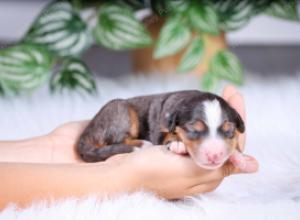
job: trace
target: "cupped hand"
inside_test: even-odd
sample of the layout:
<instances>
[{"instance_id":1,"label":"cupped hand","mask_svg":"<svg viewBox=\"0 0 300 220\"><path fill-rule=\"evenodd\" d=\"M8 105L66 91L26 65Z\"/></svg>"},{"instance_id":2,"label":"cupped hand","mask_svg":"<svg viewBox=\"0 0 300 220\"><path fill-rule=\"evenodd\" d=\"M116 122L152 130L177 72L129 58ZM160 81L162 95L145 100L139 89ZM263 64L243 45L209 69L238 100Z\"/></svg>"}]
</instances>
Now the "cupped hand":
<instances>
[{"instance_id":1,"label":"cupped hand","mask_svg":"<svg viewBox=\"0 0 300 220\"><path fill-rule=\"evenodd\" d=\"M83 162L79 157L76 151L76 145L79 138L82 133L87 126L89 122L88 120L84 121L71 122L64 124L57 128L49 134L47 135L51 142L52 146L52 163L78 163Z\"/></svg>"},{"instance_id":2,"label":"cupped hand","mask_svg":"<svg viewBox=\"0 0 300 220\"><path fill-rule=\"evenodd\" d=\"M159 196L168 199L178 199L187 196L196 195L212 191L220 184L225 177L232 174L243 173L243 172L230 163L220 168L213 170L208 170L198 167L189 156L186 156L175 154L169 151L166 146L157 146L148 148L129 154L126 156L118 155L107 161L107 163L116 163L122 166L123 165L127 166L129 171L130 169L132 174L130 177L132 189L132 191L138 191L142 189L153 192ZM256 166L256 160L249 156L249 164ZM251 172L255 172L254 168Z\"/></svg>"}]
</instances>

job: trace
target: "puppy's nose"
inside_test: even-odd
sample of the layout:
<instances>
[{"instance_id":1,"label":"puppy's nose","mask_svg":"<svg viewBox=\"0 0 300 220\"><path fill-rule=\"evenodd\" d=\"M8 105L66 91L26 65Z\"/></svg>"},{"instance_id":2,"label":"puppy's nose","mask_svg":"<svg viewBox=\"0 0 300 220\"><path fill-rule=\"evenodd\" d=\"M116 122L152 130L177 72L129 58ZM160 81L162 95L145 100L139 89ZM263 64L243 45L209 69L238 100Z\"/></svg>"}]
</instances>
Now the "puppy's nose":
<instances>
[{"instance_id":1,"label":"puppy's nose","mask_svg":"<svg viewBox=\"0 0 300 220\"><path fill-rule=\"evenodd\" d=\"M206 155L208 162L213 164L218 163L221 161L224 155L224 151L222 150L217 152L211 151L206 151Z\"/></svg>"},{"instance_id":2,"label":"puppy's nose","mask_svg":"<svg viewBox=\"0 0 300 220\"><path fill-rule=\"evenodd\" d=\"M220 163L223 158L225 154L225 152L224 148L220 147L211 146L211 147L205 149L204 153L206 158L207 162L214 164L216 163Z\"/></svg>"}]
</instances>

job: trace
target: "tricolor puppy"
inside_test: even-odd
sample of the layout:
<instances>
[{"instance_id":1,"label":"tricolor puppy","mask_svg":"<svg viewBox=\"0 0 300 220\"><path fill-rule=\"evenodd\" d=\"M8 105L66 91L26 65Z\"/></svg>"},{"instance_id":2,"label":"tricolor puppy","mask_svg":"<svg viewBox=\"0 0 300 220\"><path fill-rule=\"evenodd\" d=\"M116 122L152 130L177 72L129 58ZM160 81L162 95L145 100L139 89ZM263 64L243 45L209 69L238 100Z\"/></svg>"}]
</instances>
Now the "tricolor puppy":
<instances>
[{"instance_id":1,"label":"tricolor puppy","mask_svg":"<svg viewBox=\"0 0 300 220\"><path fill-rule=\"evenodd\" d=\"M187 152L195 162L200 166L207 169L214 169L223 165L229 158L233 154L239 152L238 137L245 129L244 122L238 113L232 108L220 97L210 93L206 93L194 90L192 90L137 97L128 99L119 99L111 101L105 105L89 124L79 139L77 150L84 161L89 162L93 162L102 161L116 154L132 152L135 147L141 147L146 139L155 145L166 145L171 142L176 141L183 142L186 147Z\"/></svg>"}]
</instances>

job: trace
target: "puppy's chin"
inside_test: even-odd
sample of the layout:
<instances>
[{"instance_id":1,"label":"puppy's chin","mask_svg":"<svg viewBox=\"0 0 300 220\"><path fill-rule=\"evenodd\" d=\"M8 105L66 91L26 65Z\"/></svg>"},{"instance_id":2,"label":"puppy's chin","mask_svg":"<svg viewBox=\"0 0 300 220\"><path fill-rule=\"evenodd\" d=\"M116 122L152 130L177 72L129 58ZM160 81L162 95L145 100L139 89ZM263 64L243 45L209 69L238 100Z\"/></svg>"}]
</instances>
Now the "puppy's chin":
<instances>
[{"instance_id":1,"label":"puppy's chin","mask_svg":"<svg viewBox=\"0 0 300 220\"><path fill-rule=\"evenodd\" d=\"M224 162L217 164L207 164L197 161L194 162L200 167L204 169L210 170L214 170L219 168L223 166L224 164Z\"/></svg>"}]
</instances>

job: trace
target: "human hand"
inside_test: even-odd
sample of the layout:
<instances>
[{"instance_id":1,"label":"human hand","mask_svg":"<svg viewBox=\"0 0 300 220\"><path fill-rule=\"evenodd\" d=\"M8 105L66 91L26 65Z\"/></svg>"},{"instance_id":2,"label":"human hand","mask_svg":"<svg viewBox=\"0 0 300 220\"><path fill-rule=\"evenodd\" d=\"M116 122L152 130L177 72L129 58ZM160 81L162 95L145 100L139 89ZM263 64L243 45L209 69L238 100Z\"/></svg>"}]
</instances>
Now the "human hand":
<instances>
[{"instance_id":1,"label":"human hand","mask_svg":"<svg viewBox=\"0 0 300 220\"><path fill-rule=\"evenodd\" d=\"M195 195L212 191L221 183L224 177L232 174L243 173L242 171L231 164L224 166L214 170L208 170L198 167L190 157L175 154L167 150L166 146L157 146L155 147L147 148L130 154L122 155L118 155L110 159L105 163L110 163L114 164L116 163L121 166L126 166L130 172L125 172L121 175L127 175L131 173L129 176L130 182L130 191L137 191L142 189L153 192L159 196L168 199L177 199L182 198L185 196ZM257 165L256 161L252 157L248 157L249 164L251 163ZM254 168L251 172L255 172Z\"/></svg>"},{"instance_id":2,"label":"human hand","mask_svg":"<svg viewBox=\"0 0 300 220\"><path fill-rule=\"evenodd\" d=\"M78 140L84 129L85 129L89 122L87 119L86 121L84 121L70 122L62 125L57 128L49 134L47 135L51 142L52 146L52 163L77 163L84 162L79 157L76 151L76 145Z\"/></svg>"}]
</instances>

